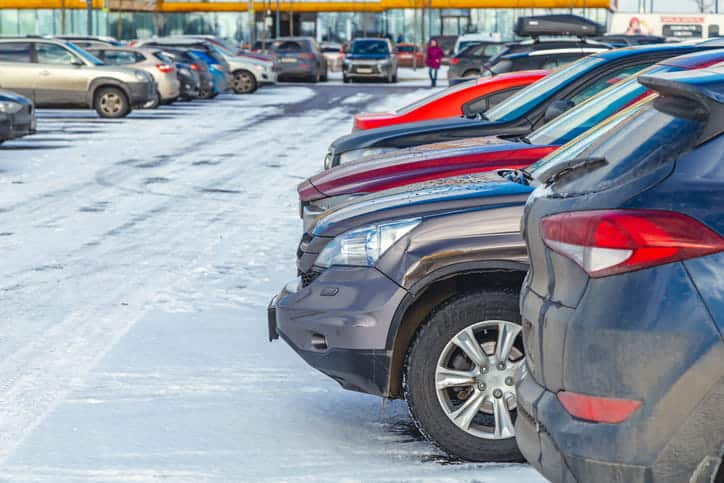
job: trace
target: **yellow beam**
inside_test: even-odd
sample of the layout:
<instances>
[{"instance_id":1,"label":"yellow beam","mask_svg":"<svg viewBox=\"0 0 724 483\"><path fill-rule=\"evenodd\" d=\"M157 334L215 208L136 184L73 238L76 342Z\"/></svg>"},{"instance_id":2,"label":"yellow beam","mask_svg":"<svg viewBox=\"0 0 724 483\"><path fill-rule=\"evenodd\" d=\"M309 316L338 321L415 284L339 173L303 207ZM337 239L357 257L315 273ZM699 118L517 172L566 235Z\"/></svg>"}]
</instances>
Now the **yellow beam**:
<instances>
[{"instance_id":1,"label":"yellow beam","mask_svg":"<svg viewBox=\"0 0 724 483\"><path fill-rule=\"evenodd\" d=\"M281 11L310 12L378 12L391 9L422 8L442 9L447 8L461 9L474 8L598 8L615 9L616 0L413 0L341 1L337 0L327 1L284 0L280 2L279 7ZM133 6L139 2L124 0L111 0L111 10L146 11L154 11L167 13L186 12L242 12L248 10L248 1L213 1L209 2L195 1L186 2L157 0L156 6L146 5L142 9ZM84 9L88 7L84 0L0 0L0 9ZM266 2L254 1L254 11L262 11L268 8L276 10L276 0ZM95 8L103 8L104 0L92 0Z\"/></svg>"}]
</instances>

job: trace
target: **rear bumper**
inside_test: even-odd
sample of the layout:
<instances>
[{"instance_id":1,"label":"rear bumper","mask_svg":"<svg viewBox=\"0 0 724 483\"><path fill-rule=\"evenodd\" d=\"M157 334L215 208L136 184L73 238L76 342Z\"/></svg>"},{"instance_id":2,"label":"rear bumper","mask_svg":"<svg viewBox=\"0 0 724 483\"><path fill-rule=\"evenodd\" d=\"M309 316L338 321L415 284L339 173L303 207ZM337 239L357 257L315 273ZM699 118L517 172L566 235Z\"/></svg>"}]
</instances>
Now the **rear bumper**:
<instances>
[{"instance_id":1,"label":"rear bumper","mask_svg":"<svg viewBox=\"0 0 724 483\"><path fill-rule=\"evenodd\" d=\"M23 111L13 114L0 114L0 140L10 140L32 134L36 131L36 119L33 108L24 108Z\"/></svg>"},{"instance_id":2,"label":"rear bumper","mask_svg":"<svg viewBox=\"0 0 724 483\"><path fill-rule=\"evenodd\" d=\"M516 423L516 436L520 450L528 461L552 481L643 483L673 483L690 481L693 475L713 475L724 451L724 419L720 414L724 401L724 342L682 265L673 263L659 267L610 277L590 279L576 308L568 307L537 294L526 285L520 295L528 373L518 386L519 417ZM557 396L560 390L573 391L580 394L640 401L641 405L621 423L597 423L576 418L564 408Z\"/></svg>"}]
</instances>

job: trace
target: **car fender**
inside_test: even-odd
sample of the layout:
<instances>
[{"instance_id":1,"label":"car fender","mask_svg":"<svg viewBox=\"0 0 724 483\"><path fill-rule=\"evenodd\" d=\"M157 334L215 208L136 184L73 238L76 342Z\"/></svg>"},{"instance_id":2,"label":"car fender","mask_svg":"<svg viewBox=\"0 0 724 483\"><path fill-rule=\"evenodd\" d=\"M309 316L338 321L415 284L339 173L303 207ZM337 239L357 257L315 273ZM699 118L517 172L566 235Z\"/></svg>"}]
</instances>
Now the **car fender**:
<instances>
[{"instance_id":1,"label":"car fender","mask_svg":"<svg viewBox=\"0 0 724 483\"><path fill-rule=\"evenodd\" d=\"M129 89L125 82L119 80L111 77L99 77L92 80L89 87L88 92L88 105L92 108L93 106L95 94L98 88L104 86L111 86L116 87L122 90L130 102L131 98Z\"/></svg>"}]
</instances>

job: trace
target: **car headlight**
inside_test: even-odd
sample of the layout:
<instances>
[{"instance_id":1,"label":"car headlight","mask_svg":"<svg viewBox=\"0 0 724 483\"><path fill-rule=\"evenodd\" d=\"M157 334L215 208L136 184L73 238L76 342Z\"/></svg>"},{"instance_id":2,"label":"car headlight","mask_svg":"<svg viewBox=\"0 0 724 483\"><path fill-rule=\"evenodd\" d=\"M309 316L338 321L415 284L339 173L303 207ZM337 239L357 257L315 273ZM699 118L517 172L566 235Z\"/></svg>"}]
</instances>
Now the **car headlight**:
<instances>
[{"instance_id":1,"label":"car headlight","mask_svg":"<svg viewBox=\"0 0 724 483\"><path fill-rule=\"evenodd\" d=\"M4 101L0 103L0 113L13 114L18 112L23 108L22 104L10 101Z\"/></svg>"},{"instance_id":2,"label":"car headlight","mask_svg":"<svg viewBox=\"0 0 724 483\"><path fill-rule=\"evenodd\" d=\"M373 156L396 150L395 148L365 148L354 150L348 151L340 155L340 164L353 161L369 156Z\"/></svg>"},{"instance_id":3,"label":"car headlight","mask_svg":"<svg viewBox=\"0 0 724 483\"><path fill-rule=\"evenodd\" d=\"M338 236L329 243L322 251L316 260L315 265L327 268L335 265L358 266L373 266L382 255L392 246L420 223L421 218L414 218L373 225L358 229L349 231Z\"/></svg>"}]
</instances>

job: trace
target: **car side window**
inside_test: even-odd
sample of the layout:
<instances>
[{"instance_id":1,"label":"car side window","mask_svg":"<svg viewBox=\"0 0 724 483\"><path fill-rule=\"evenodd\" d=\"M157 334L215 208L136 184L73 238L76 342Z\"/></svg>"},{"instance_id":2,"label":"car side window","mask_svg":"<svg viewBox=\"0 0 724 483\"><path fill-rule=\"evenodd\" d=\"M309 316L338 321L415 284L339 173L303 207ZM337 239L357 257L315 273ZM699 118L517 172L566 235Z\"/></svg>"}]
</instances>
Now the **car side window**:
<instances>
[{"instance_id":1,"label":"car side window","mask_svg":"<svg viewBox=\"0 0 724 483\"><path fill-rule=\"evenodd\" d=\"M78 60L71 52L58 45L53 44L37 43L36 47L37 63L43 64L64 65L68 65Z\"/></svg>"},{"instance_id":2,"label":"car side window","mask_svg":"<svg viewBox=\"0 0 724 483\"><path fill-rule=\"evenodd\" d=\"M551 70L559 68L571 63L579 59L586 54L580 53L569 53L571 54L557 55L553 55L547 56L546 61L542 67L545 70Z\"/></svg>"},{"instance_id":3,"label":"car side window","mask_svg":"<svg viewBox=\"0 0 724 483\"><path fill-rule=\"evenodd\" d=\"M609 72L594 82L571 97L570 100L576 105L582 102L609 87L649 66L649 64L642 64L640 65L623 67ZM651 64L655 63L651 60Z\"/></svg>"},{"instance_id":4,"label":"car side window","mask_svg":"<svg viewBox=\"0 0 724 483\"><path fill-rule=\"evenodd\" d=\"M523 88L523 86L517 86L512 88L507 89L490 94L479 97L464 104L462 109L465 116L472 117L477 114L482 113L495 106Z\"/></svg>"},{"instance_id":5,"label":"car side window","mask_svg":"<svg viewBox=\"0 0 724 483\"><path fill-rule=\"evenodd\" d=\"M134 52L124 51L112 51L108 50L110 51L106 51L105 57L105 61L110 64L115 65L124 65L133 64L137 62L136 55Z\"/></svg>"},{"instance_id":6,"label":"car side window","mask_svg":"<svg viewBox=\"0 0 724 483\"><path fill-rule=\"evenodd\" d=\"M492 57L496 55L502 51L504 47L504 45L500 44L488 44L488 45L484 47L484 55L489 56L487 57ZM483 55L482 52L477 55Z\"/></svg>"},{"instance_id":7,"label":"car side window","mask_svg":"<svg viewBox=\"0 0 724 483\"><path fill-rule=\"evenodd\" d=\"M31 61L31 44L26 42L27 43L0 43L0 62L22 62L26 63Z\"/></svg>"}]
</instances>

